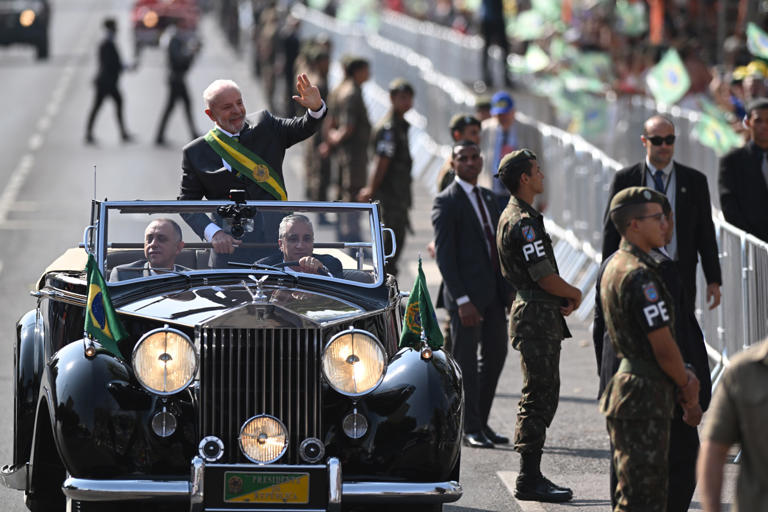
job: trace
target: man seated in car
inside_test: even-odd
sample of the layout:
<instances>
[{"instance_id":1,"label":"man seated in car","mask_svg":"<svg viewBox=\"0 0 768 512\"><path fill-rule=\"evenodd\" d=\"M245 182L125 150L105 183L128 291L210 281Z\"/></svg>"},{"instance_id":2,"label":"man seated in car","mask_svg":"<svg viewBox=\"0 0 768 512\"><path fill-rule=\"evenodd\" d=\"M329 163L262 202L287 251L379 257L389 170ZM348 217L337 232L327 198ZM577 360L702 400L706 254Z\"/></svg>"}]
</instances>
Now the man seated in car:
<instances>
[{"instance_id":1,"label":"man seated in car","mask_svg":"<svg viewBox=\"0 0 768 512\"><path fill-rule=\"evenodd\" d=\"M117 266L111 270L109 281L117 281L171 272L189 271L186 267L174 263L184 246L181 228L174 220L163 218L154 220L147 226L144 236L144 249L145 259L141 259L131 263Z\"/></svg>"},{"instance_id":2,"label":"man seated in car","mask_svg":"<svg viewBox=\"0 0 768 512\"><path fill-rule=\"evenodd\" d=\"M281 220L278 230L278 245L281 252L261 259L257 263L272 265L288 262L298 262L298 265L290 266L294 270L307 273L322 274L340 278L343 276L342 265L338 259L330 255L313 253L314 235L312 223L308 217L298 214L293 214L285 217Z\"/></svg>"}]
</instances>

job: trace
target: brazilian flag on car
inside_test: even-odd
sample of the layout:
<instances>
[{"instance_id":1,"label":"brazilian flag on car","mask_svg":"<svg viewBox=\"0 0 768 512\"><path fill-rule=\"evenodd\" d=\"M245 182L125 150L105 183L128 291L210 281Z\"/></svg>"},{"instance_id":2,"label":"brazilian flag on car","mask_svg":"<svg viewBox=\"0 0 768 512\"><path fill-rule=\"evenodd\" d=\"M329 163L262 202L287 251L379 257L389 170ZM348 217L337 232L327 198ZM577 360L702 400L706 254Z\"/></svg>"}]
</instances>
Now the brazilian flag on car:
<instances>
[{"instance_id":1,"label":"brazilian flag on car","mask_svg":"<svg viewBox=\"0 0 768 512\"><path fill-rule=\"evenodd\" d=\"M113 307L109 296L107 287L93 255L89 255L86 267L88 279L88 289L87 304L85 316L85 333L94 338L109 352L115 356L124 359L116 343L128 335Z\"/></svg>"},{"instance_id":2,"label":"brazilian flag on car","mask_svg":"<svg viewBox=\"0 0 768 512\"><path fill-rule=\"evenodd\" d=\"M433 308L422 267L421 257L419 258L418 275L410 295L405 314L399 347L419 347L422 331L425 335L429 346L435 349L439 348L443 345L444 339L439 327L435 312Z\"/></svg>"}]
</instances>

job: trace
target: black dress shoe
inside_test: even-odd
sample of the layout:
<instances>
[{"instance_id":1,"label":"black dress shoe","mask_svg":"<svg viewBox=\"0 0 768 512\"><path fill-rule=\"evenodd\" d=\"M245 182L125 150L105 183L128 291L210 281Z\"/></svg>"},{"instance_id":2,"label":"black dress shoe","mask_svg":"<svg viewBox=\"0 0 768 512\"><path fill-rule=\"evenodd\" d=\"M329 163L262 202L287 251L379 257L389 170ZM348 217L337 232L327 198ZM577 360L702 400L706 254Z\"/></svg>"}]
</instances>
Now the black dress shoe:
<instances>
[{"instance_id":1,"label":"black dress shoe","mask_svg":"<svg viewBox=\"0 0 768 512\"><path fill-rule=\"evenodd\" d=\"M537 477L527 478L518 477L515 490L514 495L518 500L529 501L552 502L557 503L571 500L573 496L571 489L564 487L557 486L541 475Z\"/></svg>"},{"instance_id":2,"label":"black dress shoe","mask_svg":"<svg viewBox=\"0 0 768 512\"><path fill-rule=\"evenodd\" d=\"M482 430L482 432L492 443L497 444L509 444L510 440L508 437L501 435L497 433L490 427L487 424Z\"/></svg>"},{"instance_id":3,"label":"black dress shoe","mask_svg":"<svg viewBox=\"0 0 768 512\"><path fill-rule=\"evenodd\" d=\"M463 438L464 445L467 446L477 448L494 448L494 444L481 432L466 433Z\"/></svg>"}]
</instances>

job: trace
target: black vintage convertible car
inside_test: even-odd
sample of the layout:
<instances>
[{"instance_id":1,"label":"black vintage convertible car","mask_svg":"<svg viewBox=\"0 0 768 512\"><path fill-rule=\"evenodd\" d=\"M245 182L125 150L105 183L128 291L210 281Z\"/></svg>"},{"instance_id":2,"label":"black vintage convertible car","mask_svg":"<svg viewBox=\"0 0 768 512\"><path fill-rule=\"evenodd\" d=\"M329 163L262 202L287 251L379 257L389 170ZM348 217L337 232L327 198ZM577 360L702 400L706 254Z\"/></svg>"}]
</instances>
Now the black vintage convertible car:
<instances>
[{"instance_id":1,"label":"black vintage convertible car","mask_svg":"<svg viewBox=\"0 0 768 512\"><path fill-rule=\"evenodd\" d=\"M6 486L24 491L27 507L39 511L76 510L311 511L380 507L435 511L460 498L459 472L463 414L461 373L450 355L422 340L413 346L399 347L404 297L393 278L384 273L384 233L376 204L208 201L94 202L82 244L65 252L46 269L33 293L38 304L18 321L15 356L14 459L0 472ZM182 229L185 243L167 269L146 263L145 238L150 226L171 220ZM211 245L200 241L185 221L205 215L238 239L239 247L230 255L213 259ZM324 265L307 269L285 259L287 243L312 244L308 251ZM85 317L115 338L112 347L85 333ZM290 238L297 214L307 221L312 236ZM92 260L91 279L84 268ZM103 310L111 303L115 317Z\"/></svg>"}]
</instances>

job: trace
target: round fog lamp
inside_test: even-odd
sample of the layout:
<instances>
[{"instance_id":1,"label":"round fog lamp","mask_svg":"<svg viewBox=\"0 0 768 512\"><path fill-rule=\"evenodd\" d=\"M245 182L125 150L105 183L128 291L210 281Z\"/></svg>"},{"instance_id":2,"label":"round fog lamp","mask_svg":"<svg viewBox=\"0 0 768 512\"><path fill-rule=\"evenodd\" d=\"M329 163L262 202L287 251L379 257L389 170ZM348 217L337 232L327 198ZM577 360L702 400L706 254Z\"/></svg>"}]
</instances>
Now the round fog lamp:
<instances>
[{"instance_id":1,"label":"round fog lamp","mask_svg":"<svg viewBox=\"0 0 768 512\"><path fill-rule=\"evenodd\" d=\"M215 436L208 436L203 438L199 444L198 449L199 453L204 460L208 462L214 462L220 459L224 452L224 444L222 440Z\"/></svg>"},{"instance_id":2,"label":"round fog lamp","mask_svg":"<svg viewBox=\"0 0 768 512\"><path fill-rule=\"evenodd\" d=\"M315 463L321 460L325 453L325 448L322 442L316 438L308 438L301 442L299 453L302 459L309 463Z\"/></svg>"},{"instance_id":3,"label":"round fog lamp","mask_svg":"<svg viewBox=\"0 0 768 512\"><path fill-rule=\"evenodd\" d=\"M177 420L173 414L164 409L164 410L156 413L152 419L151 424L153 432L159 437L164 438L171 436L176 431L177 425Z\"/></svg>"},{"instance_id":4,"label":"round fog lamp","mask_svg":"<svg viewBox=\"0 0 768 512\"><path fill-rule=\"evenodd\" d=\"M266 415L258 415L247 420L243 425L240 432L239 443L241 450L246 457L253 462L261 464L267 464L277 460L287 451L288 439L288 431L282 422L276 418Z\"/></svg>"},{"instance_id":5,"label":"round fog lamp","mask_svg":"<svg viewBox=\"0 0 768 512\"><path fill-rule=\"evenodd\" d=\"M354 439L358 439L364 436L368 429L368 422L365 416L355 411L345 417L342 424L344 433L350 438Z\"/></svg>"}]
</instances>

